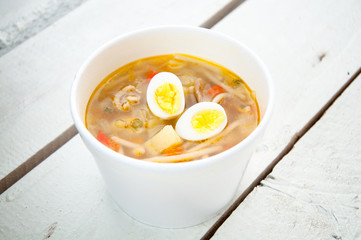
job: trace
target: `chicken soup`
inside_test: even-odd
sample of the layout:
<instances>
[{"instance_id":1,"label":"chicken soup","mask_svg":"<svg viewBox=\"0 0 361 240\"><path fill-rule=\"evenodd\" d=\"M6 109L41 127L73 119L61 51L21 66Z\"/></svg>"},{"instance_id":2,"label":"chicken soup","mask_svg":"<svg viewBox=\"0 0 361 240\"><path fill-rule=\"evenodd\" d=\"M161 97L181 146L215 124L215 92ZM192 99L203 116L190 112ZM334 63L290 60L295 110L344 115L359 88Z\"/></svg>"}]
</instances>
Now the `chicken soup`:
<instances>
[{"instance_id":1,"label":"chicken soup","mask_svg":"<svg viewBox=\"0 0 361 240\"><path fill-rule=\"evenodd\" d=\"M240 77L224 67L203 59L183 54L170 54L140 59L121 67L106 77L95 89L88 103L86 114L86 128L104 145L121 154L146 161L161 162L178 162L202 159L217 154L230 148L245 139L257 126L260 120L259 110L255 94Z\"/></svg>"}]
</instances>

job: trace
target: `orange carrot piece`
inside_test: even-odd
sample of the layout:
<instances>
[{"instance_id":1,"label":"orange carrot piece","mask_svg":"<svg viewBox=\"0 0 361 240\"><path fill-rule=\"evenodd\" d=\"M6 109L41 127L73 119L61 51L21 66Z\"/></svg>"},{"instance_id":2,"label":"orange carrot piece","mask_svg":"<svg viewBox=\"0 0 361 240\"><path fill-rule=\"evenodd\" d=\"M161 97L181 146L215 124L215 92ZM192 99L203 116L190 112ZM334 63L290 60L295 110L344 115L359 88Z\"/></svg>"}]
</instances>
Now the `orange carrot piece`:
<instances>
[{"instance_id":1,"label":"orange carrot piece","mask_svg":"<svg viewBox=\"0 0 361 240\"><path fill-rule=\"evenodd\" d=\"M168 156L177 155L182 154L184 151L184 149L182 145L176 145L178 146L173 146L164 150L162 153Z\"/></svg>"},{"instance_id":2,"label":"orange carrot piece","mask_svg":"<svg viewBox=\"0 0 361 240\"><path fill-rule=\"evenodd\" d=\"M222 87L218 85L215 85L213 86L208 90L208 94L212 96L213 97L219 94L224 92L223 88Z\"/></svg>"},{"instance_id":3,"label":"orange carrot piece","mask_svg":"<svg viewBox=\"0 0 361 240\"><path fill-rule=\"evenodd\" d=\"M110 146L110 142L108 137L100 130L99 130L97 138L98 142L99 141L103 144L108 147Z\"/></svg>"},{"instance_id":4,"label":"orange carrot piece","mask_svg":"<svg viewBox=\"0 0 361 240\"><path fill-rule=\"evenodd\" d=\"M113 150L118 152L120 148L120 144L110 139L100 130L99 130L97 138L98 140L99 141L106 146Z\"/></svg>"},{"instance_id":5,"label":"orange carrot piece","mask_svg":"<svg viewBox=\"0 0 361 240\"><path fill-rule=\"evenodd\" d=\"M120 147L120 143L117 142L111 139L110 138L109 144L110 142L110 146L109 147L113 150L117 152L119 151Z\"/></svg>"},{"instance_id":6,"label":"orange carrot piece","mask_svg":"<svg viewBox=\"0 0 361 240\"><path fill-rule=\"evenodd\" d=\"M150 80L159 72L151 71L148 73L148 79L147 77L148 82L152 81Z\"/></svg>"}]
</instances>

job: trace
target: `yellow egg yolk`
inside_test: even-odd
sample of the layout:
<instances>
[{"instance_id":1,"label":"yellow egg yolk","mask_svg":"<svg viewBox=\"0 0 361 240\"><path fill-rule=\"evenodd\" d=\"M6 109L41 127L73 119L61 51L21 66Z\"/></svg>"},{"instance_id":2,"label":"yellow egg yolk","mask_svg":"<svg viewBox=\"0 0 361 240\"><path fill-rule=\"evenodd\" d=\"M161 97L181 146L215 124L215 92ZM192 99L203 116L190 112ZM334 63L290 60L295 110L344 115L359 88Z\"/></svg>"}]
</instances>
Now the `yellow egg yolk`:
<instances>
[{"instance_id":1,"label":"yellow egg yolk","mask_svg":"<svg viewBox=\"0 0 361 240\"><path fill-rule=\"evenodd\" d=\"M202 110L198 112L192 117L191 121L191 125L194 130L200 133L206 133L211 132L218 128L225 119L225 116L223 112L215 109L208 109L206 110Z\"/></svg>"},{"instance_id":2,"label":"yellow egg yolk","mask_svg":"<svg viewBox=\"0 0 361 240\"><path fill-rule=\"evenodd\" d=\"M156 89L155 94L155 99L159 107L165 112L169 114L172 114L177 113L180 108L180 96L179 91L176 86L170 83L166 82L165 82Z\"/></svg>"}]
</instances>

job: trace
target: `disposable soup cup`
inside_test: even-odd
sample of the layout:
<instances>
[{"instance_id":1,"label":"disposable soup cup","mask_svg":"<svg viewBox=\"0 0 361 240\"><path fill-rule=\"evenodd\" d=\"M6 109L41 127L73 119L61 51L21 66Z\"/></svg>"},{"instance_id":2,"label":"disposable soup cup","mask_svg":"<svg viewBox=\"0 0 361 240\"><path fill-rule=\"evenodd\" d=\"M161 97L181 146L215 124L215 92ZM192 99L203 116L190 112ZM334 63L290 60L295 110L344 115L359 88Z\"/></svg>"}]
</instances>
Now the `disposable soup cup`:
<instances>
[{"instance_id":1,"label":"disposable soup cup","mask_svg":"<svg viewBox=\"0 0 361 240\"><path fill-rule=\"evenodd\" d=\"M95 51L83 64L76 75L71 91L71 112L76 127L83 141L92 154L103 177L110 194L124 212L141 222L154 226L169 228L178 228L191 226L199 224L211 218L224 209L234 197L248 162L256 146L260 141L270 118L273 102L273 89L270 75L266 67L258 57L248 48L241 43L225 35L215 31L196 27L176 26L163 26L140 30L117 37ZM226 67L241 77L256 94L260 108L261 120L256 129L243 141L231 148L221 153L204 159L178 163L158 163L139 160L122 155L108 148L98 141L87 129L85 125L85 114L88 101L93 91L104 78L118 68L128 63L142 58L171 53L182 53L206 59Z\"/></svg>"}]
</instances>

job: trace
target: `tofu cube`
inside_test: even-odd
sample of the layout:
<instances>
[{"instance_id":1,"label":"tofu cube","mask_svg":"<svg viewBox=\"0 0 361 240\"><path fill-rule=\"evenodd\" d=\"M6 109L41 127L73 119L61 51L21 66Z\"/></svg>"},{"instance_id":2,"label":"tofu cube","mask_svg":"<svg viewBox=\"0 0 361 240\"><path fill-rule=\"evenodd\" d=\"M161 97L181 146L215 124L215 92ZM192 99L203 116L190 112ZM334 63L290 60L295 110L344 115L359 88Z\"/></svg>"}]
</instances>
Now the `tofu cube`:
<instances>
[{"instance_id":1,"label":"tofu cube","mask_svg":"<svg viewBox=\"0 0 361 240\"><path fill-rule=\"evenodd\" d=\"M167 125L145 143L147 150L154 153L160 153L169 148L172 147L182 144L182 140L175 131L171 125Z\"/></svg>"}]
</instances>

